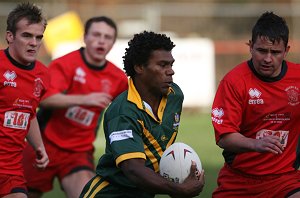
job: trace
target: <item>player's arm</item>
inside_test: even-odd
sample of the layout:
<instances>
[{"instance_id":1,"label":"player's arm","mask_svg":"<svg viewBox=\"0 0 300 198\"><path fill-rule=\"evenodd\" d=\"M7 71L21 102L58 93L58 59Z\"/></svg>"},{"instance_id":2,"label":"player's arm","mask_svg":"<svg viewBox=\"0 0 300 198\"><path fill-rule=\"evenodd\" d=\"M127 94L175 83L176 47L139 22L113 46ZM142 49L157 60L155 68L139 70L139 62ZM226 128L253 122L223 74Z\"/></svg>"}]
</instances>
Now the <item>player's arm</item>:
<instances>
[{"instance_id":1,"label":"player's arm","mask_svg":"<svg viewBox=\"0 0 300 198\"><path fill-rule=\"evenodd\" d=\"M48 156L45 149L41 136L39 127L38 122L36 117L30 121L30 127L28 133L26 137L27 141L31 144L34 149L36 153L36 164L37 168L39 168L43 169L48 165L49 161Z\"/></svg>"},{"instance_id":2,"label":"player's arm","mask_svg":"<svg viewBox=\"0 0 300 198\"><path fill-rule=\"evenodd\" d=\"M281 154L284 148L280 141L279 137L275 136L267 136L260 139L255 139L246 137L240 133L229 133L222 135L220 139L217 144L223 149L237 153L248 152L254 151L264 153L264 152L268 152L276 154Z\"/></svg>"},{"instance_id":3,"label":"player's arm","mask_svg":"<svg viewBox=\"0 0 300 198\"><path fill-rule=\"evenodd\" d=\"M44 99L40 104L42 107L49 108L65 108L78 105L89 106L94 106L102 108L108 107L106 106L109 105L112 100L112 96L106 93L94 92L93 93L85 94L80 94L74 95L59 93L52 95Z\"/></svg>"},{"instance_id":4,"label":"player's arm","mask_svg":"<svg viewBox=\"0 0 300 198\"><path fill-rule=\"evenodd\" d=\"M201 173L200 178L196 174L196 164L191 165L191 173L185 181L181 184L171 182L156 173L152 169L145 167L145 159L130 159L124 161L120 163L120 167L126 176L127 177L140 188L151 193L162 194L167 194L173 197L193 197L199 195L203 188L204 184L204 172Z\"/></svg>"}]
</instances>

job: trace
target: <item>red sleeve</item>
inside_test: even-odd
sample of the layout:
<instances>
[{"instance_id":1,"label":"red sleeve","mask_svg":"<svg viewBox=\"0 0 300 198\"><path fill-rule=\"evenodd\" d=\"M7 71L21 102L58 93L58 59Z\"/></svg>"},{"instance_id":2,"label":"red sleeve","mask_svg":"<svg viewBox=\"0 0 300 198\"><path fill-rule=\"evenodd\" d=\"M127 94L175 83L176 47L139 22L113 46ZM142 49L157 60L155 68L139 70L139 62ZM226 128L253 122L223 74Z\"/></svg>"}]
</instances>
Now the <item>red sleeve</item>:
<instances>
[{"instance_id":1,"label":"red sleeve","mask_svg":"<svg viewBox=\"0 0 300 198\"><path fill-rule=\"evenodd\" d=\"M128 89L128 79L126 75L124 73L122 79L121 77L118 85L118 89L116 95L117 96L123 92L124 91Z\"/></svg>"},{"instance_id":2,"label":"red sleeve","mask_svg":"<svg viewBox=\"0 0 300 198\"><path fill-rule=\"evenodd\" d=\"M50 85L48 90L44 96L43 95L43 99L58 93L61 93L67 90L71 84L73 80L74 72L73 73L72 68L60 61L60 59L57 59L50 63L49 67Z\"/></svg>"},{"instance_id":3,"label":"red sleeve","mask_svg":"<svg viewBox=\"0 0 300 198\"><path fill-rule=\"evenodd\" d=\"M240 127L242 116L242 99L241 95L242 91L238 86L235 86L229 82L222 80L219 86L213 103L211 116L212 118L212 122L215 132L216 143L218 142L221 136L227 133L240 132Z\"/></svg>"}]
</instances>

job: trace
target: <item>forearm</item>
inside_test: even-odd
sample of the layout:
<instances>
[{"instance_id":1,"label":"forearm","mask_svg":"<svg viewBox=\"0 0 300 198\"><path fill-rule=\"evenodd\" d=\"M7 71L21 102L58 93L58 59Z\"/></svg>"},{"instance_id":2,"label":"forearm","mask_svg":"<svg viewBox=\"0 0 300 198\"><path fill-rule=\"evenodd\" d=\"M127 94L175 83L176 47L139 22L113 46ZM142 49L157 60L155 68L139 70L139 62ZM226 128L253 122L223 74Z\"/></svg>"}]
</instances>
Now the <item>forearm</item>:
<instances>
[{"instance_id":1,"label":"forearm","mask_svg":"<svg viewBox=\"0 0 300 198\"><path fill-rule=\"evenodd\" d=\"M218 143L219 146L224 149L230 151L237 153L239 153L255 151L255 141L257 140L250 138L248 138L239 133L229 133L222 136Z\"/></svg>"},{"instance_id":2,"label":"forearm","mask_svg":"<svg viewBox=\"0 0 300 198\"><path fill-rule=\"evenodd\" d=\"M182 186L176 183L169 181L158 174L151 169L144 166L144 160L140 161L126 160L125 162L126 163L122 162L122 169L127 178L134 183L140 188L150 193L161 194L166 194L170 195L173 194L180 195L184 195L185 192L182 188ZM128 164L126 161L130 162Z\"/></svg>"},{"instance_id":3,"label":"forearm","mask_svg":"<svg viewBox=\"0 0 300 198\"><path fill-rule=\"evenodd\" d=\"M83 104L83 99L84 101L83 95L68 95L59 93L54 95L53 95L43 100L40 104L40 106L47 108L66 108L72 106L80 105Z\"/></svg>"},{"instance_id":4,"label":"forearm","mask_svg":"<svg viewBox=\"0 0 300 198\"><path fill-rule=\"evenodd\" d=\"M44 146L41 135L39 128L38 121L37 123L37 118L34 118L32 121L31 119L30 128L26 137L27 140L34 149L36 152L39 149L44 149Z\"/></svg>"}]
</instances>

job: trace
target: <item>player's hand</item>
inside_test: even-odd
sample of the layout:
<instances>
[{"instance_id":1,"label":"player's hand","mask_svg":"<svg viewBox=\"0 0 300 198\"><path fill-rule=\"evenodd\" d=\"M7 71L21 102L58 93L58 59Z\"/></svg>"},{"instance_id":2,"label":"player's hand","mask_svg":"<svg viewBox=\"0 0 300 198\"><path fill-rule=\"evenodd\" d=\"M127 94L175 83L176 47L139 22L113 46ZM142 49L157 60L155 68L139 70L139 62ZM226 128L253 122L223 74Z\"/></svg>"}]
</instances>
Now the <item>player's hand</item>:
<instances>
[{"instance_id":1,"label":"player's hand","mask_svg":"<svg viewBox=\"0 0 300 198\"><path fill-rule=\"evenodd\" d=\"M204 170L203 169L200 173L197 169L196 164L193 160L192 162L189 176L185 179L183 183L181 184L183 193L186 194L183 196L173 195L170 197L175 198L181 198L193 197L198 196L203 189L205 182L204 174Z\"/></svg>"},{"instance_id":2,"label":"player's hand","mask_svg":"<svg viewBox=\"0 0 300 198\"><path fill-rule=\"evenodd\" d=\"M112 96L106 93L95 92L93 93L87 94L83 99L83 103L88 106L95 106L103 108L105 108L110 104L112 100Z\"/></svg>"},{"instance_id":3,"label":"player's hand","mask_svg":"<svg viewBox=\"0 0 300 198\"><path fill-rule=\"evenodd\" d=\"M41 170L45 169L49 162L49 159L47 154L45 150L46 149L38 148L36 151L36 160L35 160L36 162L35 167L39 169L43 169Z\"/></svg>"},{"instance_id":4,"label":"player's hand","mask_svg":"<svg viewBox=\"0 0 300 198\"><path fill-rule=\"evenodd\" d=\"M266 136L261 138L262 139L257 139L255 142L255 150L258 152L268 152L276 154L281 154L283 152L284 148L282 144L280 142L280 138L277 136L270 135Z\"/></svg>"}]
</instances>

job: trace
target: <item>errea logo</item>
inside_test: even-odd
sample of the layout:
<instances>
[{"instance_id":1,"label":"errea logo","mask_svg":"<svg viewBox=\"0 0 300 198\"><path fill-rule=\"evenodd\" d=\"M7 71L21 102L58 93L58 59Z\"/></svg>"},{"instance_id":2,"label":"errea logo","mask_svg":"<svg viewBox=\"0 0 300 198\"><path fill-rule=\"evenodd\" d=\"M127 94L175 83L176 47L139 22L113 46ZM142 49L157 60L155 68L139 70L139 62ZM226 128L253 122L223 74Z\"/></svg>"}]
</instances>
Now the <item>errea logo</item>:
<instances>
[{"instance_id":1,"label":"errea logo","mask_svg":"<svg viewBox=\"0 0 300 198\"><path fill-rule=\"evenodd\" d=\"M212 121L218 124L222 124L223 123L223 119L220 119L223 117L224 113L223 109L221 108L214 108L212 111Z\"/></svg>"},{"instance_id":2,"label":"errea logo","mask_svg":"<svg viewBox=\"0 0 300 198\"><path fill-rule=\"evenodd\" d=\"M260 98L262 94L258 89L254 88L250 88L248 92L251 99L249 99L248 104L254 105L255 104L264 104L264 100Z\"/></svg>"},{"instance_id":3,"label":"errea logo","mask_svg":"<svg viewBox=\"0 0 300 198\"><path fill-rule=\"evenodd\" d=\"M75 79L73 80L81 83L84 84L86 83L86 74L84 70L80 67L78 67L75 72L76 73L73 79Z\"/></svg>"},{"instance_id":4,"label":"errea logo","mask_svg":"<svg viewBox=\"0 0 300 198\"><path fill-rule=\"evenodd\" d=\"M17 87L17 83L13 81L17 78L17 73L16 75L15 71L13 71L7 70L3 75L6 80L4 82L4 86L6 86Z\"/></svg>"}]
</instances>

